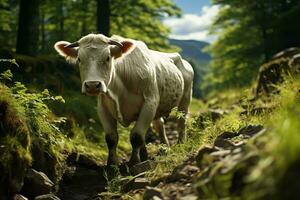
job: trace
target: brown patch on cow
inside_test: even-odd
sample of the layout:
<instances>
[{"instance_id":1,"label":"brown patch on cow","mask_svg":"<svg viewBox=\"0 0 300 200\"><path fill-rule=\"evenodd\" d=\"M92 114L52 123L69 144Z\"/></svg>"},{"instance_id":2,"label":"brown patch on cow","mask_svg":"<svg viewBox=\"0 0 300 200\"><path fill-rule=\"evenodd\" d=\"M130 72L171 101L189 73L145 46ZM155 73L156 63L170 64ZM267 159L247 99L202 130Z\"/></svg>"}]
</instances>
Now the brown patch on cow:
<instances>
[{"instance_id":1,"label":"brown patch on cow","mask_svg":"<svg viewBox=\"0 0 300 200\"><path fill-rule=\"evenodd\" d=\"M127 50L129 50L133 47L133 43L129 41L124 41L120 43L123 45L122 49L122 53L125 53L129 51Z\"/></svg>"}]
</instances>

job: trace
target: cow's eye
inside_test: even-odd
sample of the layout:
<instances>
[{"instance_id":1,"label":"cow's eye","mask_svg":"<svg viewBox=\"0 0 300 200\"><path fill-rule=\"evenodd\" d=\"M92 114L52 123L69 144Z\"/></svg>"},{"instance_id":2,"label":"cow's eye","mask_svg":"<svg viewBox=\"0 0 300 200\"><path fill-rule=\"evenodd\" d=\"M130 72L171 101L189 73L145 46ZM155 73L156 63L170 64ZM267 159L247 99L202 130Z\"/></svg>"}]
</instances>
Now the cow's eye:
<instances>
[{"instance_id":1,"label":"cow's eye","mask_svg":"<svg viewBox=\"0 0 300 200\"><path fill-rule=\"evenodd\" d=\"M77 59L78 63L80 63L80 58Z\"/></svg>"},{"instance_id":2,"label":"cow's eye","mask_svg":"<svg viewBox=\"0 0 300 200\"><path fill-rule=\"evenodd\" d=\"M108 62L110 60L110 56L108 56L106 60Z\"/></svg>"}]
</instances>

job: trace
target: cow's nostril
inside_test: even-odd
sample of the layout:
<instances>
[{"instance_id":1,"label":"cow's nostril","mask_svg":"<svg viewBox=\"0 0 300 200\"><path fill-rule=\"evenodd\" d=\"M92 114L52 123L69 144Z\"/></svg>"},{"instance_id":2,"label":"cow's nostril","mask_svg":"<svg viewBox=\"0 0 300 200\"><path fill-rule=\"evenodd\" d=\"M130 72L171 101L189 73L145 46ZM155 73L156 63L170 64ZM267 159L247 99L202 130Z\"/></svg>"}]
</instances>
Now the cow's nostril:
<instances>
[{"instance_id":1,"label":"cow's nostril","mask_svg":"<svg viewBox=\"0 0 300 200\"><path fill-rule=\"evenodd\" d=\"M99 89L101 85L100 82L96 84L96 88Z\"/></svg>"}]
</instances>

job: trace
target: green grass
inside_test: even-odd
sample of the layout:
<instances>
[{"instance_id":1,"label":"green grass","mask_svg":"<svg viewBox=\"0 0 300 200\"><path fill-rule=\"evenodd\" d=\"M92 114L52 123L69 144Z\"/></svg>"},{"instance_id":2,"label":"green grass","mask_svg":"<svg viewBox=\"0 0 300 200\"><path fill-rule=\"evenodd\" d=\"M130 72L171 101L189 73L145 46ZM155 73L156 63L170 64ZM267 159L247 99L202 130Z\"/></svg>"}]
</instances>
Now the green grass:
<instances>
[{"instance_id":1,"label":"green grass","mask_svg":"<svg viewBox=\"0 0 300 200\"><path fill-rule=\"evenodd\" d=\"M195 115L189 119L187 131L188 137L187 141L183 144L178 144L170 147L149 145L148 148L154 153L159 151L161 155L156 157L158 164L154 170L148 173L149 179L156 179L170 173L175 167L184 162L191 154L196 153L202 145L212 144L218 135L226 131L234 132L247 125L255 125L262 124L267 130L264 135L257 137L250 141L247 148L248 153L258 153L258 162L253 166L244 166L248 171L245 180L246 185L242 187L239 195L231 194L228 187L225 185L230 185L233 178L233 174L238 168L233 170L226 176L220 176L217 172L213 180L218 181L213 183L223 185L206 185L206 192L202 198L215 199L221 198L236 199L292 199L295 195L299 195L298 189L300 185L294 180L300 177L299 167L300 165L300 136L299 132L300 128L300 96L299 92L300 86L300 80L288 77L286 82L279 87L280 93L265 97L254 102L246 101L252 98L251 90L239 93L227 95L228 93L218 95L222 100L215 104L225 109L230 109L230 113L215 122L207 121L205 129L201 129L198 127ZM269 112L265 112L255 115L239 115L247 103L249 109L263 106L276 108ZM197 105L199 110L207 109L207 105L193 100L191 110L193 113L197 113ZM228 195L222 197L216 192L219 190ZM242 164L235 166L242 167ZM236 106L232 107L233 103Z\"/></svg>"}]
</instances>

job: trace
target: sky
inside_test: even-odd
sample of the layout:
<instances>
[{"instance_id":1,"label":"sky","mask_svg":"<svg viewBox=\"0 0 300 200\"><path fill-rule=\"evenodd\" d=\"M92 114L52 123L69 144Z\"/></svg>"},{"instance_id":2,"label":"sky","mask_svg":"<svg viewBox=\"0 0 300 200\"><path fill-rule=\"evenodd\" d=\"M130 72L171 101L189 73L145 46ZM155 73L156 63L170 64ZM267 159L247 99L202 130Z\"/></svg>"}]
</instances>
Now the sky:
<instances>
[{"instance_id":1,"label":"sky","mask_svg":"<svg viewBox=\"0 0 300 200\"><path fill-rule=\"evenodd\" d=\"M209 43L213 42L216 38L216 36L212 36L208 34L208 29L214 17L215 17L219 10L218 6L212 6L209 0L175 0L177 6L182 9L182 18L167 18L163 21L167 26L171 28L171 33L170 38L185 40L190 39L209 42Z\"/></svg>"}]
</instances>

